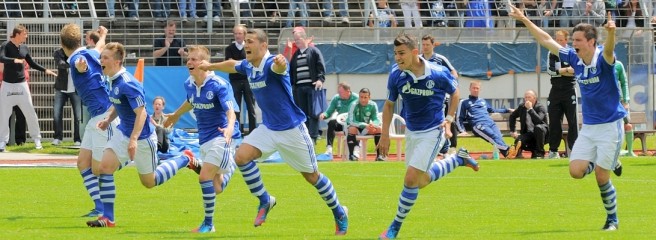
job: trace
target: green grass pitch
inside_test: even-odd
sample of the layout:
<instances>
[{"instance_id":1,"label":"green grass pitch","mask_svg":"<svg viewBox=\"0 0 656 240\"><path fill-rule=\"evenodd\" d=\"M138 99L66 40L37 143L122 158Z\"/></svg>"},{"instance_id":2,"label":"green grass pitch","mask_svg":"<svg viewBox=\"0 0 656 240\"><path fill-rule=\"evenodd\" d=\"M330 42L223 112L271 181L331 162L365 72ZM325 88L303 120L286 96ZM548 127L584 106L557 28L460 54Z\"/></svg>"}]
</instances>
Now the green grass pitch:
<instances>
[{"instance_id":1,"label":"green grass pitch","mask_svg":"<svg viewBox=\"0 0 656 240\"><path fill-rule=\"evenodd\" d=\"M201 223L204 213L197 175L188 169L182 169L178 175L164 185L151 189L142 188L134 166L117 172L116 228L104 229L90 229L84 224L89 218L78 217L92 208L92 204L83 186L77 170L73 168L0 168L0 239L204 239L209 238L240 239L375 239L389 224L394 216L405 168L404 162L331 162L319 164L320 170L330 178L334 185L340 201L350 209L350 227L346 237L335 237L332 215L313 187L305 182L301 176L285 164L259 164L265 185L270 193L277 197L278 203L262 227L254 228L252 224L256 213L257 201L248 191L239 171L235 175L226 191L218 196L215 217L216 234L196 234L189 232ZM567 160L482 160L479 173L463 167L421 190L416 204L408 216L398 237L406 239L656 239L656 158L623 158L624 176L611 178L618 192L620 230L613 232L600 231L605 219L605 212L592 174L581 181L569 177Z\"/></svg>"}]
</instances>

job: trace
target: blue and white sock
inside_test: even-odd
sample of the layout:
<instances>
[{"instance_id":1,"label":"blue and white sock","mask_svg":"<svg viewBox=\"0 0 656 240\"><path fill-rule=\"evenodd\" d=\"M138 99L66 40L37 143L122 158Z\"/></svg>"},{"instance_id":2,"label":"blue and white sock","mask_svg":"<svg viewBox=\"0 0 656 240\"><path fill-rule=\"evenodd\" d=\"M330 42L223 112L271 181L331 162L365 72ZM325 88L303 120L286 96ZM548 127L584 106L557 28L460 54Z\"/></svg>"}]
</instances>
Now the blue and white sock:
<instances>
[{"instance_id":1,"label":"blue and white sock","mask_svg":"<svg viewBox=\"0 0 656 240\"><path fill-rule=\"evenodd\" d=\"M107 218L113 222L114 220L114 206L116 195L116 189L114 180L114 176L110 174L101 174L99 177L100 188L99 192L100 198L103 204L104 209L103 216Z\"/></svg>"},{"instance_id":2,"label":"blue and white sock","mask_svg":"<svg viewBox=\"0 0 656 240\"><path fill-rule=\"evenodd\" d=\"M249 189L252 194L257 197L260 201L260 205L269 203L269 195L264 186L260 173L259 169L255 162L252 161L244 165L238 166Z\"/></svg>"},{"instance_id":3,"label":"blue and white sock","mask_svg":"<svg viewBox=\"0 0 656 240\"><path fill-rule=\"evenodd\" d=\"M227 173L222 174L222 181L221 188L224 192L227 187L229 182L232 177L233 173L234 175L234 170L232 171L230 171Z\"/></svg>"},{"instance_id":4,"label":"blue and white sock","mask_svg":"<svg viewBox=\"0 0 656 240\"><path fill-rule=\"evenodd\" d=\"M333 186L330 180L322 174L320 172L319 178L317 182L314 186L317 190L319 194L326 203L328 207L332 210L334 217L340 219L344 214L343 209L340 204Z\"/></svg>"},{"instance_id":5,"label":"blue and white sock","mask_svg":"<svg viewBox=\"0 0 656 240\"><path fill-rule=\"evenodd\" d=\"M99 181L98 176L95 176L92 172L91 168L83 169L80 173L83 179L83 183L88 193L93 201L95 206L95 210L100 211L98 212L103 212L103 205L101 199L100 201L99 185Z\"/></svg>"},{"instance_id":6,"label":"blue and white sock","mask_svg":"<svg viewBox=\"0 0 656 240\"><path fill-rule=\"evenodd\" d=\"M189 162L189 157L182 155L171 159L162 163L156 168L155 173L155 182L157 186L162 184L170 179L177 174L177 171L182 168L187 166Z\"/></svg>"},{"instance_id":7,"label":"blue and white sock","mask_svg":"<svg viewBox=\"0 0 656 240\"><path fill-rule=\"evenodd\" d=\"M213 225L213 216L215 208L215 203L216 195L215 190L213 184L213 180L209 180L205 181L201 181L200 184L202 192L205 212L205 216L204 223L207 225Z\"/></svg>"},{"instance_id":8,"label":"blue and white sock","mask_svg":"<svg viewBox=\"0 0 656 240\"><path fill-rule=\"evenodd\" d=\"M430 177L431 181L436 181L453 171L457 167L463 165L463 160L458 156L454 154L445 159L437 161L432 163L428 173Z\"/></svg>"},{"instance_id":9,"label":"blue and white sock","mask_svg":"<svg viewBox=\"0 0 656 240\"><path fill-rule=\"evenodd\" d=\"M593 162L589 162L588 166L583 176L586 176L594 171L595 167L595 164Z\"/></svg>"},{"instance_id":10,"label":"blue and white sock","mask_svg":"<svg viewBox=\"0 0 656 240\"><path fill-rule=\"evenodd\" d=\"M400 196L399 201L397 212L394 220L390 226L398 230L401 226L407 215L410 211L416 200L419 192L419 188L411 188L404 186L403 190Z\"/></svg>"},{"instance_id":11,"label":"blue and white sock","mask_svg":"<svg viewBox=\"0 0 656 240\"><path fill-rule=\"evenodd\" d=\"M607 214L607 219L609 220L613 220L617 221L617 206L616 191L613 185L609 179L609 182L599 187L601 194L602 201L606 210Z\"/></svg>"}]
</instances>

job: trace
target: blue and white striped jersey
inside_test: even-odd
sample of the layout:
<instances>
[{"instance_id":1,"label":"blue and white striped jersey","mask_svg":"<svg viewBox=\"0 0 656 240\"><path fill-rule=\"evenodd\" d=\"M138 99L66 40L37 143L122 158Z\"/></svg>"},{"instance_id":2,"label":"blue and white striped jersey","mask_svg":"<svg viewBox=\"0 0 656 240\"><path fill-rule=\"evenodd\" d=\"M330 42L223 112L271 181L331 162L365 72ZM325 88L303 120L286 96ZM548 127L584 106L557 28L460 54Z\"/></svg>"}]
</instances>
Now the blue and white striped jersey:
<instances>
[{"instance_id":1,"label":"blue and white striped jersey","mask_svg":"<svg viewBox=\"0 0 656 240\"><path fill-rule=\"evenodd\" d=\"M118 128L125 136L130 137L134 127L136 116L134 109L141 107L145 107L145 93L142 84L131 74L123 68L113 76L109 78L110 88L110 92L109 99L113 104L120 120L121 120ZM143 129L137 140L147 139L151 135L154 130L154 127L150 121L150 117L147 113Z\"/></svg>"},{"instance_id":2,"label":"blue and white striped jersey","mask_svg":"<svg viewBox=\"0 0 656 240\"><path fill-rule=\"evenodd\" d=\"M609 123L625 117L627 113L620 102L620 90L616 81L613 63L608 63L603 57L603 48L599 46L596 50L590 65L586 65L576 54L575 50L570 48L561 48L559 54L561 59L570 63L575 72L575 79L580 87L583 119L583 124L596 124Z\"/></svg>"},{"instance_id":3,"label":"blue and white striped jersey","mask_svg":"<svg viewBox=\"0 0 656 240\"><path fill-rule=\"evenodd\" d=\"M186 99L193 107L196 118L199 136L199 142L201 145L217 137L224 137L223 133L219 132L218 128L227 128L228 122L226 111L233 110L239 113L239 108L234 98L234 94L231 85L224 79L211 73L204 81L201 86L197 86L193 77L189 77L184 84L186 92ZM232 138L241 138L237 120L234 125L234 130Z\"/></svg>"},{"instance_id":4,"label":"blue and white striped jersey","mask_svg":"<svg viewBox=\"0 0 656 240\"><path fill-rule=\"evenodd\" d=\"M398 64L394 64L390 73L388 80L388 93L387 100L394 102L401 96L403 100L402 105L403 109L401 115L406 121L407 128L412 131L426 131L436 129L444 120L443 106L446 94L451 94L456 91L458 84L449 71L444 67L432 64L422 58L420 58L424 65L425 69L424 75L420 76L415 76L411 71L404 71L398 68Z\"/></svg>"},{"instance_id":5,"label":"blue and white striped jersey","mask_svg":"<svg viewBox=\"0 0 656 240\"><path fill-rule=\"evenodd\" d=\"M100 53L93 49L88 49L81 47L74 51L67 60L70 66L69 72L76 90L81 99L82 103L86 106L91 117L94 117L104 113L109 109L112 103L109 101L107 82L103 79L102 69L99 61ZM82 73L78 72L75 66L75 62L82 57L86 61L88 68L86 72Z\"/></svg>"},{"instance_id":6,"label":"blue and white striped jersey","mask_svg":"<svg viewBox=\"0 0 656 240\"><path fill-rule=\"evenodd\" d=\"M247 76L251 89L254 94L257 103L262 111L263 124L269 129L277 131L287 130L296 127L306 121L306 116L299 107L295 105L292 94L289 72L287 71L281 74L274 72L272 68L274 56L267 52L263 58L259 66L256 67L246 60L239 61L235 66L236 71Z\"/></svg>"}]
</instances>

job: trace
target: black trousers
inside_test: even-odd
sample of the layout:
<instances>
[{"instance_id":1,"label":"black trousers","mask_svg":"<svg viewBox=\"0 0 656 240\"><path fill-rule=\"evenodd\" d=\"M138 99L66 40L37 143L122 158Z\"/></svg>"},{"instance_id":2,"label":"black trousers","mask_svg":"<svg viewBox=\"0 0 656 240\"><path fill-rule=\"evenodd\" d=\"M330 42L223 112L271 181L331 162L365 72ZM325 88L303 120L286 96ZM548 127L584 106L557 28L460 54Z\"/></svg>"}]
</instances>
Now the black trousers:
<instances>
[{"instance_id":1,"label":"black trousers","mask_svg":"<svg viewBox=\"0 0 656 240\"><path fill-rule=\"evenodd\" d=\"M14 139L15 137L15 142L17 145L21 145L25 143L27 139L26 136L26 131L27 129L25 116L24 115L18 106L14 106L13 108L15 119L15 126L14 133L15 131ZM11 127L11 122L10 124L10 129Z\"/></svg>"},{"instance_id":2,"label":"black trousers","mask_svg":"<svg viewBox=\"0 0 656 240\"><path fill-rule=\"evenodd\" d=\"M242 97L246 105L249 127L249 132L253 131L256 126L256 117L255 113L254 106L255 99L247 79L241 80L230 80L232 86L235 99L241 110L242 104L241 105ZM240 119L240 112L236 112L237 121L240 123L240 131L244 134L244 128L243 123Z\"/></svg>"},{"instance_id":3,"label":"black trousers","mask_svg":"<svg viewBox=\"0 0 656 240\"><path fill-rule=\"evenodd\" d=\"M312 105L312 94L314 90L314 85L302 85L300 86L294 86L293 93L293 97L296 104L305 114L307 118L306 119L305 124L308 129L310 137L314 140L316 145L316 140L319 135L319 119L312 114L313 110Z\"/></svg>"},{"instance_id":4,"label":"black trousers","mask_svg":"<svg viewBox=\"0 0 656 240\"><path fill-rule=\"evenodd\" d=\"M518 141L522 141L521 149L524 150L532 152L531 158L539 157L543 157L545 153L544 147L545 143L545 138L546 140L548 134L548 130L546 125L542 126L538 126L534 127L533 132L528 132L520 134L515 141L515 145Z\"/></svg>"},{"instance_id":5,"label":"black trousers","mask_svg":"<svg viewBox=\"0 0 656 240\"><path fill-rule=\"evenodd\" d=\"M158 152L164 153L168 153L170 143L166 132L166 129L161 127L156 127L156 133L158 142L157 146L158 148Z\"/></svg>"},{"instance_id":6,"label":"black trousers","mask_svg":"<svg viewBox=\"0 0 656 240\"><path fill-rule=\"evenodd\" d=\"M578 136L577 103L572 99L555 99L549 98L548 110L549 120L549 138L548 142L550 151L557 152L560 145L562 133L562 126L563 116L566 117L568 124L568 146L571 150Z\"/></svg>"},{"instance_id":7,"label":"black trousers","mask_svg":"<svg viewBox=\"0 0 656 240\"><path fill-rule=\"evenodd\" d=\"M340 124L334 119L328 122L327 136L327 146L332 146L334 141L336 131L344 131L343 126Z\"/></svg>"}]
</instances>

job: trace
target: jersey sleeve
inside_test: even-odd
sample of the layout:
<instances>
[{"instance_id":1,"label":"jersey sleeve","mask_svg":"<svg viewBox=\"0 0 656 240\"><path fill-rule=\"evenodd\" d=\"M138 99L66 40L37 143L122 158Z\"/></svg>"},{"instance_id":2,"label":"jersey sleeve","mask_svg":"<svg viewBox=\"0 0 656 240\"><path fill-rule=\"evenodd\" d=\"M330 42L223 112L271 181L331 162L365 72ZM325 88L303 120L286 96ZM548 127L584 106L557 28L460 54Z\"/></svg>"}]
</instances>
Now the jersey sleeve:
<instances>
[{"instance_id":1,"label":"jersey sleeve","mask_svg":"<svg viewBox=\"0 0 656 240\"><path fill-rule=\"evenodd\" d=\"M387 100L394 102L397 100L399 93L397 88L396 87L396 82L398 77L398 73L394 70L398 68L395 66L392 70L388 78L387 88L388 92Z\"/></svg>"},{"instance_id":2,"label":"jersey sleeve","mask_svg":"<svg viewBox=\"0 0 656 240\"><path fill-rule=\"evenodd\" d=\"M128 100L128 102L130 106L133 110L143 106L145 106L145 99L142 89L139 85L141 84L135 81L130 81L125 84L121 90L123 94Z\"/></svg>"},{"instance_id":3,"label":"jersey sleeve","mask_svg":"<svg viewBox=\"0 0 656 240\"><path fill-rule=\"evenodd\" d=\"M236 112L240 112L239 107L236 102L234 96L231 86L228 83L223 80L218 80L219 84L212 90L217 97L223 109L227 112L228 110L232 110Z\"/></svg>"},{"instance_id":4,"label":"jersey sleeve","mask_svg":"<svg viewBox=\"0 0 656 240\"><path fill-rule=\"evenodd\" d=\"M243 61L244 60L240 61L236 61L238 62L235 64L235 71L236 71L241 74L246 75L248 75L247 74L246 70L249 63L247 61Z\"/></svg>"}]
</instances>

